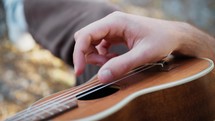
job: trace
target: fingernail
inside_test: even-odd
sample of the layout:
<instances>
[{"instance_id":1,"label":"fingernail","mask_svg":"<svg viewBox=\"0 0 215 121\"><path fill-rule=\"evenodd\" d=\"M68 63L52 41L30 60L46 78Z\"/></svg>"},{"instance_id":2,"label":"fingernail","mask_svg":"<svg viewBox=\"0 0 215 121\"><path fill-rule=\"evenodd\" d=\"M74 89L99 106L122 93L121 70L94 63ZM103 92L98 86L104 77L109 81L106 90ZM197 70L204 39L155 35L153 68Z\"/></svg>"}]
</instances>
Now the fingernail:
<instances>
[{"instance_id":1,"label":"fingernail","mask_svg":"<svg viewBox=\"0 0 215 121\"><path fill-rule=\"evenodd\" d=\"M110 82L113 78L113 76L110 70L106 69L104 70L103 70L99 73L98 77L101 82L103 83Z\"/></svg>"}]
</instances>

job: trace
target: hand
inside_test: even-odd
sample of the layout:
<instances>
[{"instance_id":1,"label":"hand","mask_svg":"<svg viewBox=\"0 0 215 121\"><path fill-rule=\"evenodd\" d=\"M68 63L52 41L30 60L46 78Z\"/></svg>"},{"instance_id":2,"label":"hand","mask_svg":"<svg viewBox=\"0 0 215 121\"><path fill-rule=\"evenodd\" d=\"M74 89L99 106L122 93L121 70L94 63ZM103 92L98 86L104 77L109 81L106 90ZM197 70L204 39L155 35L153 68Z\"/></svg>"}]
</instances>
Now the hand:
<instances>
[{"instance_id":1,"label":"hand","mask_svg":"<svg viewBox=\"0 0 215 121\"><path fill-rule=\"evenodd\" d=\"M76 43L73 56L74 60L75 70L76 75L79 75L83 72L85 64L88 63L100 65L103 65L98 73L98 78L101 82L106 83L114 80L122 76L126 73L134 68L147 63L151 62L155 62L165 57L171 53L177 53L189 55L194 56L199 56L195 53L199 49L193 50L191 48L200 46L193 44L194 39L192 37L188 36L186 31L193 28L187 24L178 22L168 21L150 18L128 14L120 12L114 12L104 18L93 23L78 31L75 36ZM116 56L116 54L108 51L109 47L113 45L119 43L124 43L129 48L128 52L122 55ZM197 43L200 44L201 42Z\"/></svg>"}]
</instances>

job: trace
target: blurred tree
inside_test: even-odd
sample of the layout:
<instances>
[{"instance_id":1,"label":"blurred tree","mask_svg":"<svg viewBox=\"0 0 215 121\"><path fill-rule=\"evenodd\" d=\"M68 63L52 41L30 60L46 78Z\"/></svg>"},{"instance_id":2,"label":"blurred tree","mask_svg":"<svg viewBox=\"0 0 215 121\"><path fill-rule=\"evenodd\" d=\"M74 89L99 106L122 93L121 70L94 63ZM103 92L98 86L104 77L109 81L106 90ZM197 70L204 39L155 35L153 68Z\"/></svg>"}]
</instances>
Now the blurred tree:
<instances>
[{"instance_id":1,"label":"blurred tree","mask_svg":"<svg viewBox=\"0 0 215 121\"><path fill-rule=\"evenodd\" d=\"M4 7L3 8L3 3L4 2L0 1L0 37L1 39L4 34L5 34L6 30L5 16Z\"/></svg>"}]
</instances>

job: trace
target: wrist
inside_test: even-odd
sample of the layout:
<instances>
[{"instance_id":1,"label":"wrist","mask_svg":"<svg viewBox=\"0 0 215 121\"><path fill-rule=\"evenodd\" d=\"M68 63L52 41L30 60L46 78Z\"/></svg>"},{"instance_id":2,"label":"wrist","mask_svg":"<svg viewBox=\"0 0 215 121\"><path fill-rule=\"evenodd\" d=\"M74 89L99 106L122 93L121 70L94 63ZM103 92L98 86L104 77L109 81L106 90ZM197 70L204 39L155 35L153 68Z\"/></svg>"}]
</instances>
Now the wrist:
<instances>
[{"instance_id":1,"label":"wrist","mask_svg":"<svg viewBox=\"0 0 215 121\"><path fill-rule=\"evenodd\" d=\"M176 30L172 32L176 33L174 35L175 38L174 39L177 44L177 47L174 52L175 53L182 55L193 56L195 56L195 53L192 53L191 51L196 48L191 48L194 47L190 45L192 45L192 36L193 28L190 24L182 22L173 22L174 25L172 26L176 27L172 30Z\"/></svg>"}]
</instances>

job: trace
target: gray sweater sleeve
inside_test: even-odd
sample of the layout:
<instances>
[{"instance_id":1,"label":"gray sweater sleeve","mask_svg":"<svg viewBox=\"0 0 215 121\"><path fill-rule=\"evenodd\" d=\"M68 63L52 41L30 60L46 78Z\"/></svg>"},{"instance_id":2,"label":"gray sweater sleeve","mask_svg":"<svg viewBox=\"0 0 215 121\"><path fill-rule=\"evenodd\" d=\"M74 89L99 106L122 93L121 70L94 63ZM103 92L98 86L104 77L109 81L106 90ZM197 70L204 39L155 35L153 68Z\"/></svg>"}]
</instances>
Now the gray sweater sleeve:
<instances>
[{"instance_id":1,"label":"gray sweater sleeve","mask_svg":"<svg viewBox=\"0 0 215 121\"><path fill-rule=\"evenodd\" d=\"M94 0L85 1L87 0L24 0L24 10L26 21L28 25L28 30L36 41L38 43L45 48L51 51L54 55L58 57L71 66L73 66L73 51L75 43L73 35L76 31L89 24L97 20L102 18L111 13L117 10L115 6L102 2L91 2ZM85 69L84 73L81 76L77 77L77 85L84 83L97 73L99 69L97 66L88 64Z\"/></svg>"},{"instance_id":2,"label":"gray sweater sleeve","mask_svg":"<svg viewBox=\"0 0 215 121\"><path fill-rule=\"evenodd\" d=\"M28 30L36 41L45 48L49 50L56 56L60 58L68 64L73 66L73 61L72 57L73 53L74 45L75 44L73 36L76 31L87 25L92 22L102 18L107 15L117 10L116 7L113 6L104 2L97 2L77 0L24 0L24 10L26 19L28 26Z\"/></svg>"}]
</instances>

